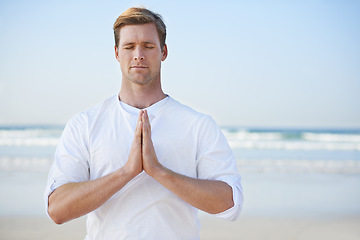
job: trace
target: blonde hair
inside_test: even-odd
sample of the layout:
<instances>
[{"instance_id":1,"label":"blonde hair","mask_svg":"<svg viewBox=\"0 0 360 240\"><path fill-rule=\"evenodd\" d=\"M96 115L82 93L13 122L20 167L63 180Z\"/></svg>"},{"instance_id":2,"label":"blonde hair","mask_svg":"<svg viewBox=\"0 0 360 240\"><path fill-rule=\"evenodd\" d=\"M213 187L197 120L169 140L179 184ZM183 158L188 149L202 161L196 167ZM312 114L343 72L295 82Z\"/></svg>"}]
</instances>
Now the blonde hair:
<instances>
[{"instance_id":1,"label":"blonde hair","mask_svg":"<svg viewBox=\"0 0 360 240\"><path fill-rule=\"evenodd\" d=\"M165 44L166 36L166 27L160 15L142 7L134 7L128 9L119 16L115 22L113 26L115 42L115 46L118 46L119 42L120 34L120 29L125 26L130 25L137 25L149 23L154 23L157 29L158 35L159 35L160 43L161 48L163 48Z\"/></svg>"}]
</instances>

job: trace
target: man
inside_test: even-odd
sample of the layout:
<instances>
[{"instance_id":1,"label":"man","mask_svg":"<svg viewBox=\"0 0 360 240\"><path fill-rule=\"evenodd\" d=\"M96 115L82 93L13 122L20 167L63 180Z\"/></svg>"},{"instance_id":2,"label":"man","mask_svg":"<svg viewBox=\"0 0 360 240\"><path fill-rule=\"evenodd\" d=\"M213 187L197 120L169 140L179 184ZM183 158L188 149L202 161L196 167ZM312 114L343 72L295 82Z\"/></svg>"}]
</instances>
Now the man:
<instances>
[{"instance_id":1,"label":"man","mask_svg":"<svg viewBox=\"0 0 360 240\"><path fill-rule=\"evenodd\" d=\"M197 216L198 209L234 221L240 213L242 202L242 189L233 154L219 128L211 118L180 104L162 91L160 78L161 62L167 58L166 29L160 16L144 8L130 8L118 17L114 25L115 43L115 56L120 65L122 73L122 84L119 94L106 100L101 104L77 115L69 121L65 128L56 152L54 163L49 174L48 184L45 193L47 212L54 222L59 224L87 214L87 239L199 239L199 222Z\"/></svg>"}]
</instances>

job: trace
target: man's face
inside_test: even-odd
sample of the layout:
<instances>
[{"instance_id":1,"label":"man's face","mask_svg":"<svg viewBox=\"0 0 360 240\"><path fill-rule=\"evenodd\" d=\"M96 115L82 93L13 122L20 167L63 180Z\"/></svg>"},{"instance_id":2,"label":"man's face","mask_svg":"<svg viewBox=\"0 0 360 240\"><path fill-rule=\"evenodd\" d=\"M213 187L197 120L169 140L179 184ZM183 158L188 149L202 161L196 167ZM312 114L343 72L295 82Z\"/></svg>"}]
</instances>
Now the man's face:
<instances>
[{"instance_id":1,"label":"man's face","mask_svg":"<svg viewBox=\"0 0 360 240\"><path fill-rule=\"evenodd\" d=\"M166 44L161 50L159 36L155 24L149 23L150 24L134 25L128 25L121 28L119 36L120 36L119 45L115 49L116 58L120 65L122 73L123 81L129 81L136 84L143 85L150 83L154 83L154 80L160 82L160 75L161 61L165 60L167 56L167 49Z\"/></svg>"}]
</instances>

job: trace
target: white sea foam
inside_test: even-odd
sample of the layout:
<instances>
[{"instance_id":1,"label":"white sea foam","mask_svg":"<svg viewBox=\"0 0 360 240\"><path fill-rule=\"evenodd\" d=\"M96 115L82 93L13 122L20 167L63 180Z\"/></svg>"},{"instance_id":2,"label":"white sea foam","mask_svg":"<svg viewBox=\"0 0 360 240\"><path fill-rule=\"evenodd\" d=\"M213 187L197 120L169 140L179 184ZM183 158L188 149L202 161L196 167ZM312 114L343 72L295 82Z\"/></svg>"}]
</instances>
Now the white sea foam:
<instances>
[{"instance_id":1,"label":"white sea foam","mask_svg":"<svg viewBox=\"0 0 360 240\"><path fill-rule=\"evenodd\" d=\"M283 135L280 133L271 132L265 133L254 133L245 131L231 132L224 130L223 131L223 132L227 139L232 140L246 140L259 141L263 140L270 141L280 140L283 139Z\"/></svg>"},{"instance_id":2,"label":"white sea foam","mask_svg":"<svg viewBox=\"0 0 360 240\"><path fill-rule=\"evenodd\" d=\"M48 138L42 137L31 137L29 138L0 138L0 146L57 146L58 142L59 142L59 138L51 137L46 137Z\"/></svg>"},{"instance_id":3,"label":"white sea foam","mask_svg":"<svg viewBox=\"0 0 360 240\"><path fill-rule=\"evenodd\" d=\"M61 133L61 129L33 129L15 130L11 130L5 129L7 130L0 130L0 146L55 146L58 144Z\"/></svg>"},{"instance_id":4,"label":"white sea foam","mask_svg":"<svg viewBox=\"0 0 360 240\"><path fill-rule=\"evenodd\" d=\"M253 141L245 140L241 141L237 140L228 140L229 144L232 148L249 149L265 149L288 150L327 150L331 151L335 150L350 151L360 151L360 143L347 143L325 142L319 142L293 141L295 142L287 141Z\"/></svg>"},{"instance_id":5,"label":"white sea foam","mask_svg":"<svg viewBox=\"0 0 360 240\"><path fill-rule=\"evenodd\" d=\"M250 132L245 130L231 131L223 128L223 132L229 143L232 148L249 149L266 149L289 150L325 150L360 151L360 134L329 133L318 133L295 131L261 132Z\"/></svg>"},{"instance_id":6,"label":"white sea foam","mask_svg":"<svg viewBox=\"0 0 360 240\"><path fill-rule=\"evenodd\" d=\"M269 160L271 159L255 160L240 159L236 161L240 172L253 173L313 173L342 174L360 174L360 161L350 160L334 161L336 160Z\"/></svg>"},{"instance_id":7,"label":"white sea foam","mask_svg":"<svg viewBox=\"0 0 360 240\"><path fill-rule=\"evenodd\" d=\"M22 157L1 157L0 160L0 170L5 171L48 171L50 168L53 161L53 159L49 158L34 157L30 158Z\"/></svg>"},{"instance_id":8,"label":"white sea foam","mask_svg":"<svg viewBox=\"0 0 360 240\"><path fill-rule=\"evenodd\" d=\"M302 137L304 140L312 141L325 142L347 142L360 143L360 135L350 134L339 134L321 133L323 134L315 133L304 133L303 132Z\"/></svg>"},{"instance_id":9,"label":"white sea foam","mask_svg":"<svg viewBox=\"0 0 360 240\"><path fill-rule=\"evenodd\" d=\"M12 130L14 129L4 129L0 130L0 138L23 138L30 137L49 136L58 136L61 134L62 130L63 129L54 128L44 129L38 128L40 129L33 128L35 129Z\"/></svg>"},{"instance_id":10,"label":"white sea foam","mask_svg":"<svg viewBox=\"0 0 360 240\"><path fill-rule=\"evenodd\" d=\"M301 130L277 131L266 130L260 131L251 131L243 129L236 129L232 131L228 129L222 129L224 134L232 148L249 149L266 149L289 150L332 150L355 151L360 151L360 135L358 131L347 133L335 133L300 131ZM60 136L61 136L62 128L27 128L23 129L0 129L0 146L55 146L58 144Z\"/></svg>"}]
</instances>

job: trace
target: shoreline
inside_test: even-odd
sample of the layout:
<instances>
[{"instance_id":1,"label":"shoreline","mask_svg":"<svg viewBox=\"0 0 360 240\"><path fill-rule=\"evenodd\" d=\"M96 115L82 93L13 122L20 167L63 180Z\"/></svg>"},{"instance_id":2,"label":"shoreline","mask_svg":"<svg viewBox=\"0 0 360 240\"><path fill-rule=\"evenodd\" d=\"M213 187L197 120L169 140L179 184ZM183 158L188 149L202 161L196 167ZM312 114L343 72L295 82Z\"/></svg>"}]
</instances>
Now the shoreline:
<instances>
[{"instance_id":1,"label":"shoreline","mask_svg":"<svg viewBox=\"0 0 360 240\"><path fill-rule=\"evenodd\" d=\"M303 240L316 240L320 239L337 240L343 239L352 240L360 239L360 216L349 217L349 216L330 218L319 218L265 217L241 216L236 222L230 222L205 214L199 214L201 225L201 240L211 240L224 239L233 240L237 239L266 240L288 240L292 239ZM45 216L0 216L0 239L15 240L25 240L30 239L45 240L49 239L58 240L68 239L66 240L84 239L86 234L85 225L86 218L82 217L62 225L57 225Z\"/></svg>"}]
</instances>

